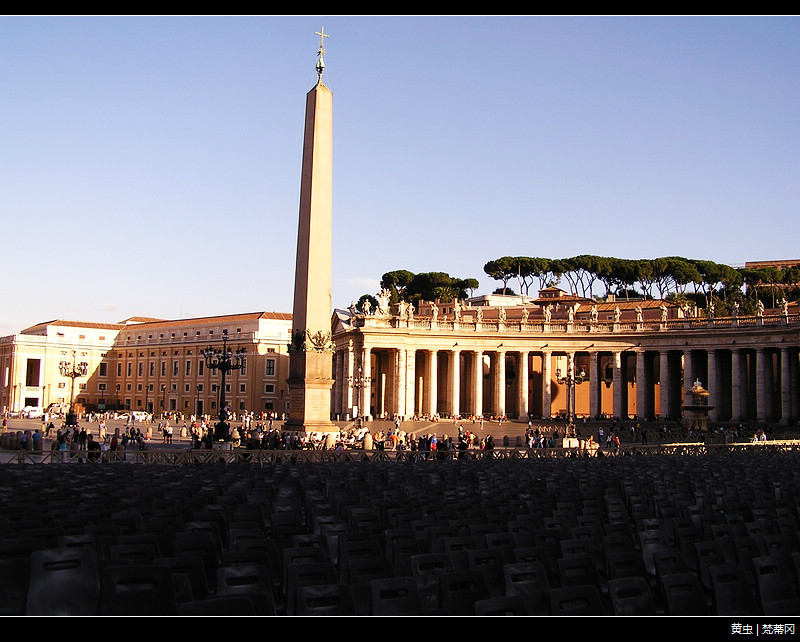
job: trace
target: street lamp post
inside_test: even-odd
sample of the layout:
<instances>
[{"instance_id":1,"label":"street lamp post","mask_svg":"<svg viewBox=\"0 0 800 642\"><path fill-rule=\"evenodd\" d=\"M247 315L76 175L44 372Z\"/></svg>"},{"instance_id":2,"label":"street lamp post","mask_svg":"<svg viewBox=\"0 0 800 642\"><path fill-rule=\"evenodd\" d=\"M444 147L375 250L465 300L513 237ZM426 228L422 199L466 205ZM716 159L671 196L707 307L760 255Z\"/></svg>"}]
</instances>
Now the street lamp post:
<instances>
[{"instance_id":1,"label":"street lamp post","mask_svg":"<svg viewBox=\"0 0 800 642\"><path fill-rule=\"evenodd\" d=\"M227 347L228 335L227 330L223 330L223 345L221 349L210 346L202 351L207 367L213 371L219 370L221 374L221 382L219 400L218 422L215 426L214 439L221 441L228 441L229 437L227 419L229 415L226 407L225 394L225 381L227 374L244 366L246 353L246 348L239 348L234 352Z\"/></svg>"},{"instance_id":2,"label":"street lamp post","mask_svg":"<svg viewBox=\"0 0 800 642\"><path fill-rule=\"evenodd\" d=\"M357 376L352 376L348 377L348 386L356 391L356 398L362 401L361 396L361 389L371 386L371 378L367 375L364 374L362 368L359 367ZM358 414L359 426L363 417L370 413L368 408L366 414L360 403L358 405Z\"/></svg>"},{"instance_id":3,"label":"street lamp post","mask_svg":"<svg viewBox=\"0 0 800 642\"><path fill-rule=\"evenodd\" d=\"M77 426L77 415L74 409L74 387L75 379L79 377L85 377L88 373L88 363L84 362L76 363L76 352L73 351L71 364L67 361L61 361L59 364L59 369L61 376L71 378L70 407L66 417L66 426Z\"/></svg>"},{"instance_id":4,"label":"street lamp post","mask_svg":"<svg viewBox=\"0 0 800 642\"><path fill-rule=\"evenodd\" d=\"M581 384L588 379L585 372L582 368L577 377L574 373L573 357L568 356L568 369L566 375L562 378L560 369L556 369L555 376L559 385L566 385L567 391L567 432L571 429L574 436L575 406L575 386Z\"/></svg>"}]
</instances>

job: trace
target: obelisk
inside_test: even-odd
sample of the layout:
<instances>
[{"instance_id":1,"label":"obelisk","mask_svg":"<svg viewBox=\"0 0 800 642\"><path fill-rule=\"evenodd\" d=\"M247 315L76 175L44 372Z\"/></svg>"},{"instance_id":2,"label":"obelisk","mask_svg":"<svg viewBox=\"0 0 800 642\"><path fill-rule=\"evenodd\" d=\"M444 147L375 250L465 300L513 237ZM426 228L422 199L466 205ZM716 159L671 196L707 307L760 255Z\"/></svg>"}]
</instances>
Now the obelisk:
<instances>
[{"instance_id":1,"label":"obelisk","mask_svg":"<svg viewBox=\"0 0 800 642\"><path fill-rule=\"evenodd\" d=\"M317 431L330 432L338 429L331 421L332 356L331 325L332 187L332 92L323 84L324 58L324 37L329 37L321 29L317 67L318 81L307 95L302 166L292 328L292 337L289 346L289 415L285 425L286 430L313 432Z\"/></svg>"}]
</instances>

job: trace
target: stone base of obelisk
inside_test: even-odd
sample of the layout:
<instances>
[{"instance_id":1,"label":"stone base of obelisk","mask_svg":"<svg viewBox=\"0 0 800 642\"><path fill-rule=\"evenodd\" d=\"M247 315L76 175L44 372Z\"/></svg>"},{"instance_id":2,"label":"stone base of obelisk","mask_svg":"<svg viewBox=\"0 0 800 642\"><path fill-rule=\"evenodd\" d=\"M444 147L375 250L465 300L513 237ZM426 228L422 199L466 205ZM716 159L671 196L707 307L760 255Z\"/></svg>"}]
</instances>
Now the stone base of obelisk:
<instances>
[{"instance_id":1,"label":"stone base of obelisk","mask_svg":"<svg viewBox=\"0 0 800 642\"><path fill-rule=\"evenodd\" d=\"M302 352L290 354L290 376L287 380L289 392L289 416L282 428L287 431L322 432L338 432L338 428L331 420L331 392L334 382L331 376L331 358L329 353Z\"/></svg>"}]
</instances>

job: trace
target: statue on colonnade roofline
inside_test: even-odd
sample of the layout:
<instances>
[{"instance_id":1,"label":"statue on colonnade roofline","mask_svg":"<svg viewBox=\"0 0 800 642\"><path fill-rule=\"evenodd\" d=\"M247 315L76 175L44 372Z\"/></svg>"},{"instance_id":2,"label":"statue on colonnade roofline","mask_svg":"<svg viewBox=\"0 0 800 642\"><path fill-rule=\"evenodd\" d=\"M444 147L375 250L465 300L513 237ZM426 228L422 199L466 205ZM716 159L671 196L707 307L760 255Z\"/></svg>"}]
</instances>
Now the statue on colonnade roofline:
<instances>
[{"instance_id":1,"label":"statue on colonnade roofline","mask_svg":"<svg viewBox=\"0 0 800 642\"><path fill-rule=\"evenodd\" d=\"M378 303L376 311L376 315L385 316L389 315L389 306L390 294L388 290L384 288L378 293L377 298Z\"/></svg>"},{"instance_id":2,"label":"statue on colonnade roofline","mask_svg":"<svg viewBox=\"0 0 800 642\"><path fill-rule=\"evenodd\" d=\"M550 306L544 306L544 311L543 309L545 321L546 323L550 323L551 322L552 312L550 308Z\"/></svg>"},{"instance_id":3,"label":"statue on colonnade roofline","mask_svg":"<svg viewBox=\"0 0 800 642\"><path fill-rule=\"evenodd\" d=\"M598 309L596 303L594 306L593 304L590 314L590 318L592 323L596 323L598 320Z\"/></svg>"},{"instance_id":4,"label":"statue on colonnade roofline","mask_svg":"<svg viewBox=\"0 0 800 642\"><path fill-rule=\"evenodd\" d=\"M615 306L614 313L614 322L619 323L621 316L621 312L619 306Z\"/></svg>"}]
</instances>

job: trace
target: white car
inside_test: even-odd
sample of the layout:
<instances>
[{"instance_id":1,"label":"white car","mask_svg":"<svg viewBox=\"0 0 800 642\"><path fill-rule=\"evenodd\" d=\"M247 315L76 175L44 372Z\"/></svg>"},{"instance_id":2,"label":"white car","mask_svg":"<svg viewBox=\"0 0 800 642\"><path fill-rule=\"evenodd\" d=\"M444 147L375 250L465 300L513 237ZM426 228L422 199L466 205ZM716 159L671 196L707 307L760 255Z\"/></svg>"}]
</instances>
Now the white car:
<instances>
[{"instance_id":1,"label":"white car","mask_svg":"<svg viewBox=\"0 0 800 642\"><path fill-rule=\"evenodd\" d=\"M21 412L21 417L31 419L37 418L41 418L44 414L43 408L39 406L25 406Z\"/></svg>"},{"instance_id":2,"label":"white car","mask_svg":"<svg viewBox=\"0 0 800 642\"><path fill-rule=\"evenodd\" d=\"M127 421L131 417L137 422L152 421L152 415L143 411L126 411L117 414L117 418Z\"/></svg>"}]
</instances>

